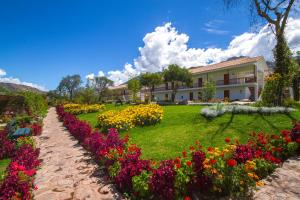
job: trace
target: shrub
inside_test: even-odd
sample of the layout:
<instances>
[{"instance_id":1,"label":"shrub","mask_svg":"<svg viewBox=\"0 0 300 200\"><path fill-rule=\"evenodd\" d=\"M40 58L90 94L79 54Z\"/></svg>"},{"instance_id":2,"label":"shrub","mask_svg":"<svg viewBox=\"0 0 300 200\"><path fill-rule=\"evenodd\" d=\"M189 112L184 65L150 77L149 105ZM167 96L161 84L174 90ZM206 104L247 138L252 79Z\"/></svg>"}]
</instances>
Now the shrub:
<instances>
[{"instance_id":1,"label":"shrub","mask_svg":"<svg viewBox=\"0 0 300 200\"><path fill-rule=\"evenodd\" d=\"M272 74L265 79L266 83L264 87L264 89L262 93L262 103L267 106L276 106L277 104L278 95L278 91L282 91L280 89L280 82L282 78L280 74L278 73L274 73Z\"/></svg>"},{"instance_id":2,"label":"shrub","mask_svg":"<svg viewBox=\"0 0 300 200\"><path fill-rule=\"evenodd\" d=\"M163 110L159 105L153 104L147 104L149 105L144 105L132 106L120 111L108 111L99 115L98 118L98 124L103 130L107 130L109 128L115 128L119 130L127 130L134 127L135 126L139 126L152 125L157 123L161 121L163 116Z\"/></svg>"},{"instance_id":3,"label":"shrub","mask_svg":"<svg viewBox=\"0 0 300 200\"><path fill-rule=\"evenodd\" d=\"M0 159L2 159L13 156L14 150L15 150L15 146L13 142L9 139L7 137L7 132L6 130L2 130L1 132L0 130Z\"/></svg>"},{"instance_id":4,"label":"shrub","mask_svg":"<svg viewBox=\"0 0 300 200\"><path fill-rule=\"evenodd\" d=\"M278 113L289 113L296 110L296 109L284 107L256 107L240 105L234 105L222 106L218 105L216 106L215 106L204 108L201 110L201 114L206 117L209 118L214 118L218 116L220 116L226 113L243 114L258 113L262 114L267 115Z\"/></svg>"},{"instance_id":5,"label":"shrub","mask_svg":"<svg viewBox=\"0 0 300 200\"><path fill-rule=\"evenodd\" d=\"M28 109L28 114L30 115L39 116L43 116L47 113L47 109L48 109L47 103L44 96L43 95L39 93L26 91L22 93L22 96L24 96L26 105L27 105Z\"/></svg>"},{"instance_id":6,"label":"shrub","mask_svg":"<svg viewBox=\"0 0 300 200\"><path fill-rule=\"evenodd\" d=\"M174 185L175 181L175 177L174 162L171 160L165 160L167 161L162 161L158 169L154 170L153 169L153 174L151 178L150 179L150 186L152 194L158 199L174 199L175 197L175 189Z\"/></svg>"},{"instance_id":7,"label":"shrub","mask_svg":"<svg viewBox=\"0 0 300 200\"><path fill-rule=\"evenodd\" d=\"M36 136L41 135L42 131L42 126L41 125L37 123L33 123L31 126L32 135Z\"/></svg>"}]
</instances>

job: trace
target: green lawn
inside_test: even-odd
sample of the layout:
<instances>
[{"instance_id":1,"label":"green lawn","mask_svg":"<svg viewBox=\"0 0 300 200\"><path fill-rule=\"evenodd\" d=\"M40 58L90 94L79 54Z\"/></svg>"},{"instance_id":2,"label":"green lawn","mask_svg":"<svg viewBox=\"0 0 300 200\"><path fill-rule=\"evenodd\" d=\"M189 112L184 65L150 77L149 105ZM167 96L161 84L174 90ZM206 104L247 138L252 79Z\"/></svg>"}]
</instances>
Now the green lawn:
<instances>
[{"instance_id":1,"label":"green lawn","mask_svg":"<svg viewBox=\"0 0 300 200\"><path fill-rule=\"evenodd\" d=\"M200 140L203 146L217 146L221 147L225 144L224 139L227 137L239 139L242 143L246 141L249 133L253 131L262 131L268 133L279 133L280 130L285 129L290 129L292 125L292 121L300 118L300 112L299 110L288 115L284 114L277 114L268 116L264 116L259 114L253 114L249 115L243 114L227 114L216 118L212 120L208 120L200 115L201 106L164 106L164 117L161 123L153 126L143 127L137 127L128 131L132 142L135 143L142 148L143 158L159 160L171 158L181 155L181 152L188 149L190 145L193 145L196 140ZM81 115L78 118L88 121L94 126L97 124L97 113ZM126 132L122 132L121 135L124 136ZM111 108L115 109L112 105Z\"/></svg>"},{"instance_id":2,"label":"green lawn","mask_svg":"<svg viewBox=\"0 0 300 200\"><path fill-rule=\"evenodd\" d=\"M3 177L4 179L4 176L6 169L10 162L10 159L4 159L0 160L0 181L1 181Z\"/></svg>"}]
</instances>

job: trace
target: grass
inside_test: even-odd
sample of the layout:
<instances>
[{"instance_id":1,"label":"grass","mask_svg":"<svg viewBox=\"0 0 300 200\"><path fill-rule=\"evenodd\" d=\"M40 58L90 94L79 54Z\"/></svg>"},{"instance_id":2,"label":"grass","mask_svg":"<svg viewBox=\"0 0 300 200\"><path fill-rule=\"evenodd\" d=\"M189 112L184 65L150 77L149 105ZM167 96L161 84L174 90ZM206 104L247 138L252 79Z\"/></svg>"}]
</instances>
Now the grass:
<instances>
[{"instance_id":1,"label":"grass","mask_svg":"<svg viewBox=\"0 0 300 200\"><path fill-rule=\"evenodd\" d=\"M180 155L182 151L186 150L198 140L206 147L210 146L221 147L225 144L224 139L229 136L232 139L236 138L243 142L247 142L248 134L253 131L278 134L282 129L290 129L293 121L300 118L300 111L298 110L290 114L276 114L267 116L258 114L253 114L249 115L245 114L226 114L211 120L209 120L199 114L202 107L200 106L164 106L164 117L161 123L153 126L141 127L137 127L127 131L131 139L132 143L135 143L142 148L143 158L158 160L173 158ZM97 124L97 113L81 115L78 118L88 121L94 126ZM122 137L127 133L121 132ZM117 108L111 107L113 109Z\"/></svg>"},{"instance_id":2,"label":"grass","mask_svg":"<svg viewBox=\"0 0 300 200\"><path fill-rule=\"evenodd\" d=\"M8 166L10 162L10 159L3 159L1 160L0 161L0 182L4 177L6 169Z\"/></svg>"}]
</instances>

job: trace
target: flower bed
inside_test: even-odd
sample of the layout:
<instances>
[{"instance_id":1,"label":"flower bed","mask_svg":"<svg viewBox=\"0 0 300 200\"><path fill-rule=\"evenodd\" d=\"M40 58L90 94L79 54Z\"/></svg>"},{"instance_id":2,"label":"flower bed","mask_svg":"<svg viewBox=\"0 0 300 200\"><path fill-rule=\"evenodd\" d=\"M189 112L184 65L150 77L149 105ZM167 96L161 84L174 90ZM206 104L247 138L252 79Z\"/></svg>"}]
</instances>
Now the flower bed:
<instances>
[{"instance_id":1,"label":"flower bed","mask_svg":"<svg viewBox=\"0 0 300 200\"><path fill-rule=\"evenodd\" d=\"M206 117L209 118L214 118L222 115L226 113L243 114L257 113L269 115L269 114L282 113L289 113L293 111L295 111L295 109L286 107L256 107L240 105L231 105L225 106L220 104L220 105L204 108L201 110L201 114Z\"/></svg>"},{"instance_id":2,"label":"flower bed","mask_svg":"<svg viewBox=\"0 0 300 200\"><path fill-rule=\"evenodd\" d=\"M39 149L36 149L34 139L31 137L23 137L19 138L15 141L12 141L7 138L7 130L0 131L0 159L5 158L10 158L11 162L7 168L6 173L4 179L0 181L0 192L1 200L20 199L28 200L33 198L32 190L37 188L34 184L34 177L36 170L39 166L40 162L38 159L39 153Z\"/></svg>"},{"instance_id":3,"label":"flower bed","mask_svg":"<svg viewBox=\"0 0 300 200\"><path fill-rule=\"evenodd\" d=\"M77 114L89 113L98 112L102 110L104 110L105 106L102 104L90 104L92 105L84 104L75 104L71 103L69 104L64 104L64 107L66 111L72 114L79 115Z\"/></svg>"},{"instance_id":4,"label":"flower bed","mask_svg":"<svg viewBox=\"0 0 300 200\"><path fill-rule=\"evenodd\" d=\"M161 121L163 116L163 110L161 106L154 104L150 104L148 105L144 105L132 106L120 111L108 111L99 115L98 118L98 124L101 129L106 130L110 128L115 128L119 130L127 130L136 126L140 126L151 125L155 124Z\"/></svg>"},{"instance_id":5,"label":"flower bed","mask_svg":"<svg viewBox=\"0 0 300 200\"><path fill-rule=\"evenodd\" d=\"M72 135L79 139L84 147L94 154L95 158L104 166L110 177L114 182L119 190L137 199L147 198L154 199L180 199L184 198L189 199L189 195L195 191L200 192L206 195L216 195L236 197L240 197L249 194L249 191L264 184L261 180L267 176L287 158L292 155L299 149L300 137L300 124L295 124L291 131L287 130L282 131L280 135L269 135L262 133L255 133L251 134L246 144L240 144L237 140L233 141L229 138L225 139L227 145L222 149L211 147L206 149L201 146L200 142L196 142L195 145L190 147L188 152L184 151L181 156L174 159L161 161L160 163L150 160L141 159L141 149L129 142L128 137L121 139L115 129L110 129L107 135L97 132L93 132L90 126L85 123L81 132L72 127L83 123L74 116L64 111L63 107L57 106L57 112L63 122Z\"/></svg>"}]
</instances>

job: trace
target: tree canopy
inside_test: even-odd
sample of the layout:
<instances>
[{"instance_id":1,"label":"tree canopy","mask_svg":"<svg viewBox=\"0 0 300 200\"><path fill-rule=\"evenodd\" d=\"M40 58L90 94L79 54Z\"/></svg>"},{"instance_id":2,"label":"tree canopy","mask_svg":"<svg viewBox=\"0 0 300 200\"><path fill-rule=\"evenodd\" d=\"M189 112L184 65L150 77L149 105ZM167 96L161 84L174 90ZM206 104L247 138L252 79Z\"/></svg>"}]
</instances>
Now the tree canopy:
<instances>
[{"instance_id":1,"label":"tree canopy","mask_svg":"<svg viewBox=\"0 0 300 200\"><path fill-rule=\"evenodd\" d=\"M69 75L67 76L62 78L57 89L58 92L63 95L66 94L69 96L70 100L73 100L74 94L75 91L79 88L81 83L81 79L80 75Z\"/></svg>"}]
</instances>

